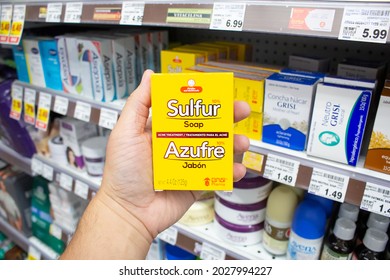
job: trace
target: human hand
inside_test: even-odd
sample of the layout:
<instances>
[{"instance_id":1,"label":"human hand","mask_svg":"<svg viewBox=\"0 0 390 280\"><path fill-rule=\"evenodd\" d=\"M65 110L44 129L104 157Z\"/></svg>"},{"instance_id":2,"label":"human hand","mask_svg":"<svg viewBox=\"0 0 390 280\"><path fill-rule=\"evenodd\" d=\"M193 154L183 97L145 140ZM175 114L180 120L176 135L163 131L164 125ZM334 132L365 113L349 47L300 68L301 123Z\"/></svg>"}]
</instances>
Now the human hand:
<instances>
[{"instance_id":1,"label":"human hand","mask_svg":"<svg viewBox=\"0 0 390 280\"><path fill-rule=\"evenodd\" d=\"M118 121L109 138L105 167L102 184L96 198L102 200L107 207L114 207L116 212L131 223L135 219L143 225L152 238L179 220L199 196L201 192L187 191L154 191L153 182L152 157L152 145L151 122L149 118L149 110L151 103L150 79L153 72L148 69L144 74L140 86L130 95ZM251 111L247 102L235 102L234 107L235 123L247 117ZM242 135L234 135L234 150L238 155L249 149L249 139ZM234 163L234 181L240 180L245 174L246 168L240 163Z\"/></svg>"}]
</instances>

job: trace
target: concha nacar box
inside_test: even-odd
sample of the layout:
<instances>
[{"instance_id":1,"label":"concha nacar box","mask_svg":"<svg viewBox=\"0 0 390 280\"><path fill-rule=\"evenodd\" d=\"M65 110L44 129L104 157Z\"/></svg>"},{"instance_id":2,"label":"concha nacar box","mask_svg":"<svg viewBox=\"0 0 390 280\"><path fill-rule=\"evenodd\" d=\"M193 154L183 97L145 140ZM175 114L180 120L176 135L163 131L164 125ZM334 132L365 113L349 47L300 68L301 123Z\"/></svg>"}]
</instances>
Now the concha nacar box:
<instances>
[{"instance_id":1,"label":"concha nacar box","mask_svg":"<svg viewBox=\"0 0 390 280\"><path fill-rule=\"evenodd\" d=\"M153 154L154 188L158 190L232 190L233 184L233 73L177 73L173 74L154 74L151 81L153 125L152 129L153 137Z\"/></svg>"}]
</instances>

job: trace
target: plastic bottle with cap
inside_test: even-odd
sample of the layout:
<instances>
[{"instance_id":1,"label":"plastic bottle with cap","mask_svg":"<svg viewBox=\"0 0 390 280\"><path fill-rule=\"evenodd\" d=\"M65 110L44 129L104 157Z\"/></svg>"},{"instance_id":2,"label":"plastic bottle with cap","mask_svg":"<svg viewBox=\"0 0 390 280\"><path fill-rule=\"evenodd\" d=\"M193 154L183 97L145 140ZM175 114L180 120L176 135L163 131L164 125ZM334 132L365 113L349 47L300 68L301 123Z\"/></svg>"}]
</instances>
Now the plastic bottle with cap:
<instances>
[{"instance_id":1,"label":"plastic bottle with cap","mask_svg":"<svg viewBox=\"0 0 390 280\"><path fill-rule=\"evenodd\" d=\"M370 228L374 228L382 231L385 232L389 229L390 219L387 217L371 212L365 225L359 230L357 238L360 240L362 240L367 229Z\"/></svg>"},{"instance_id":2,"label":"plastic bottle with cap","mask_svg":"<svg viewBox=\"0 0 390 280\"><path fill-rule=\"evenodd\" d=\"M351 204L347 203L342 203L340 206L338 213L338 217L341 218L341 217L350 219L351 220L356 223L358 219L359 215L359 207L356 205Z\"/></svg>"},{"instance_id":3,"label":"plastic bottle with cap","mask_svg":"<svg viewBox=\"0 0 390 280\"><path fill-rule=\"evenodd\" d=\"M264 248L270 253L276 255L282 255L286 254L292 220L295 209L298 203L298 197L290 186L279 185L272 190L268 198L267 202L266 215L264 223L263 242Z\"/></svg>"},{"instance_id":4,"label":"plastic bottle with cap","mask_svg":"<svg viewBox=\"0 0 390 280\"><path fill-rule=\"evenodd\" d=\"M311 199L304 199L298 206L294 214L288 246L287 253L287 259L294 260L315 260L319 259L320 253L326 229L327 217L325 210L319 203Z\"/></svg>"},{"instance_id":5,"label":"plastic bottle with cap","mask_svg":"<svg viewBox=\"0 0 390 280\"><path fill-rule=\"evenodd\" d=\"M353 258L351 259L358 260L385 260L385 253L386 245L388 241L388 237L386 233L380 230L373 228L368 228L364 236L362 243L356 247L353 253Z\"/></svg>"},{"instance_id":6,"label":"plastic bottle with cap","mask_svg":"<svg viewBox=\"0 0 390 280\"><path fill-rule=\"evenodd\" d=\"M354 236L355 236L356 225L355 222L347 218L342 217L337 219L332 233L328 236L323 248L320 259L323 260L350 260L355 246Z\"/></svg>"}]
</instances>

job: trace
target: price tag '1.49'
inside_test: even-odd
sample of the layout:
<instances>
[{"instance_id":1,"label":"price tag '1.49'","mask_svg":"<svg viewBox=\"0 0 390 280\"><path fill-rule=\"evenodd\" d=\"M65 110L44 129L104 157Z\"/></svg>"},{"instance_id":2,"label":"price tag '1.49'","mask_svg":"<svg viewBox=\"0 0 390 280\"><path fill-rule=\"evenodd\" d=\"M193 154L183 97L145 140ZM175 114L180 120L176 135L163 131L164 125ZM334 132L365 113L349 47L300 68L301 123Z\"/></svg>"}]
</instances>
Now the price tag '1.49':
<instances>
[{"instance_id":1,"label":"price tag '1.49'","mask_svg":"<svg viewBox=\"0 0 390 280\"><path fill-rule=\"evenodd\" d=\"M242 29L244 24L246 5L245 3L222 3L216 2L218 3L214 3L212 16L210 25L210 29L220 30L237 31L242 31Z\"/></svg>"},{"instance_id":2,"label":"price tag '1.49'","mask_svg":"<svg viewBox=\"0 0 390 280\"><path fill-rule=\"evenodd\" d=\"M292 186L295 186L297 178L300 163L294 160L288 159L271 154L268 154L266 162L265 170L263 176L268 179Z\"/></svg>"},{"instance_id":3,"label":"price tag '1.49'","mask_svg":"<svg viewBox=\"0 0 390 280\"><path fill-rule=\"evenodd\" d=\"M308 192L313 194L327 198L342 203L344 202L347 189L349 181L349 177L343 175L330 173L330 172L316 168L313 168L312 176L308 190Z\"/></svg>"},{"instance_id":4,"label":"price tag '1.49'","mask_svg":"<svg viewBox=\"0 0 390 280\"><path fill-rule=\"evenodd\" d=\"M390 7L371 7L367 6L361 7L351 7L345 8L340 28L339 37L340 40L359 41L363 42L380 43L386 43L390 25Z\"/></svg>"},{"instance_id":5,"label":"price tag '1.49'","mask_svg":"<svg viewBox=\"0 0 390 280\"><path fill-rule=\"evenodd\" d=\"M372 212L389 217L390 217L390 189L379 185L367 182L361 203L360 208L367 211Z\"/></svg>"}]
</instances>

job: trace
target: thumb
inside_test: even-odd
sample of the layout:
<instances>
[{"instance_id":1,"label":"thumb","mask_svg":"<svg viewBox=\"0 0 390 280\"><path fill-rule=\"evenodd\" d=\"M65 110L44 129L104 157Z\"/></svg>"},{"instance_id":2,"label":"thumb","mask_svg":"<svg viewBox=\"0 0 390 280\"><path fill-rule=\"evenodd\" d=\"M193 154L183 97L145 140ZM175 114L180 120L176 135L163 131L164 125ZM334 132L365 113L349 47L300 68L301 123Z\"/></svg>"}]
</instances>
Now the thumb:
<instances>
[{"instance_id":1,"label":"thumb","mask_svg":"<svg viewBox=\"0 0 390 280\"><path fill-rule=\"evenodd\" d=\"M151 106L151 76L154 72L151 70L146 70L143 75L140 85L131 93L129 98L128 98L119 118L117 125L119 130L127 130L131 129L132 132L140 134L144 132L145 128L149 115L149 110Z\"/></svg>"}]
</instances>

